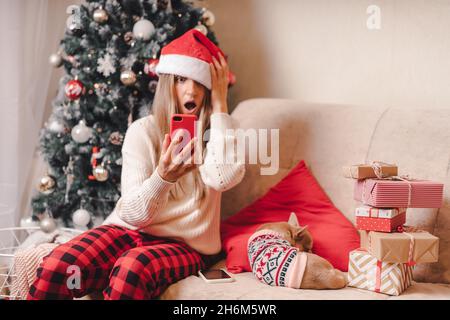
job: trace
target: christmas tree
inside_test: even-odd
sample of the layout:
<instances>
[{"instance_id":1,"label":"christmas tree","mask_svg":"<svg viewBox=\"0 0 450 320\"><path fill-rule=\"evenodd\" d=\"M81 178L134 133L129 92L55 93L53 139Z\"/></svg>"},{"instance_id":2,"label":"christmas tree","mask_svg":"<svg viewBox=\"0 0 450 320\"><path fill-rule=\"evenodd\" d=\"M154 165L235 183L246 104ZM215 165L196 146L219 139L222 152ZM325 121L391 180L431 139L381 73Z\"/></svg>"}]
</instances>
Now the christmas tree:
<instances>
[{"instance_id":1,"label":"christmas tree","mask_svg":"<svg viewBox=\"0 0 450 320\"><path fill-rule=\"evenodd\" d=\"M55 67L63 66L66 74L61 79L58 93L52 104L52 113L41 131L40 140L40 150L48 166L48 173L40 179L37 192L32 199L33 217L28 219L40 220L42 229L49 231L54 229L56 220L69 227L91 227L100 223L113 209L120 196L121 146L128 126L138 118L146 116L150 112L158 78L154 71L157 64L161 48L190 29L197 28L217 44L214 34L210 29L214 22L214 16L211 11L184 0L88 0L82 5L68 7L67 11L70 15L67 21L66 31L57 53L51 55L49 61Z\"/></svg>"}]
</instances>

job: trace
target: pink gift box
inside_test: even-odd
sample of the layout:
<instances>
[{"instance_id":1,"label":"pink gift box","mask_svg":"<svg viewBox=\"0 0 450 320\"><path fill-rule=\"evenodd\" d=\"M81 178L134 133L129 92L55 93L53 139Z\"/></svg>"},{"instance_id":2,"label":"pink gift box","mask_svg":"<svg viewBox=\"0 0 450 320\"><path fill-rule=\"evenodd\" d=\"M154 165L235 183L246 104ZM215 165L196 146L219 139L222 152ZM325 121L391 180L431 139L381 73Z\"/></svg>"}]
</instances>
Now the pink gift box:
<instances>
[{"instance_id":1,"label":"pink gift box","mask_svg":"<svg viewBox=\"0 0 450 320\"><path fill-rule=\"evenodd\" d=\"M421 208L441 208L443 200L443 183L426 180L410 180L406 181L402 180L366 179L365 180L355 180L354 197L355 200L360 201L364 204L376 207L387 208L398 207Z\"/></svg>"}]
</instances>

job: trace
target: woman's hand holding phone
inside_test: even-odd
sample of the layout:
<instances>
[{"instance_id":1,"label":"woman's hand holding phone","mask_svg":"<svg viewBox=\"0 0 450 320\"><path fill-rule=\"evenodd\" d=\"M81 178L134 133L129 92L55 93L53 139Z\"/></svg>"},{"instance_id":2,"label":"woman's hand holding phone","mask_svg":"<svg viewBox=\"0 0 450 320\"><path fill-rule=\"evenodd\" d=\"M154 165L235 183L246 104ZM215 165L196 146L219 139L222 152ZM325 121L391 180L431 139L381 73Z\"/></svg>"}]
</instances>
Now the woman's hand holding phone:
<instances>
[{"instance_id":1,"label":"woman's hand holding phone","mask_svg":"<svg viewBox=\"0 0 450 320\"><path fill-rule=\"evenodd\" d=\"M165 135L160 158L158 165L158 173L162 179L171 182L175 182L182 176L196 168L196 166L194 159L194 151L197 138L195 137L181 149L181 151L177 152L183 140L183 135L180 130L171 141L169 134Z\"/></svg>"}]
</instances>

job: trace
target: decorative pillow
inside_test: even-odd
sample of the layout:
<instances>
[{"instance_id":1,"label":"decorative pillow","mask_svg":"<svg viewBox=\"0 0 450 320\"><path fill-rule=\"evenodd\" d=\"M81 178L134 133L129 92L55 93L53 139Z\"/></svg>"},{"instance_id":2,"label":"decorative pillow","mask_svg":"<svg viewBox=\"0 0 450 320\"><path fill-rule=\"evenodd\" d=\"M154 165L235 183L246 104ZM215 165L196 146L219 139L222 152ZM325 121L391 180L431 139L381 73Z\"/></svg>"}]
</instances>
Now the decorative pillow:
<instances>
[{"instance_id":1,"label":"decorative pillow","mask_svg":"<svg viewBox=\"0 0 450 320\"><path fill-rule=\"evenodd\" d=\"M251 272L247 254L247 242L249 238L261 224L272 222L288 221L291 212L295 212L301 226L307 225L313 237L313 253L325 258L336 268L346 272L348 268L349 252L359 247L360 242L357 230L333 204L308 169L302 159L293 170L276 185L270 189L264 196L231 217L223 221L221 225L221 234L223 247L227 255L226 262L227 269L232 273Z\"/></svg>"}]
</instances>

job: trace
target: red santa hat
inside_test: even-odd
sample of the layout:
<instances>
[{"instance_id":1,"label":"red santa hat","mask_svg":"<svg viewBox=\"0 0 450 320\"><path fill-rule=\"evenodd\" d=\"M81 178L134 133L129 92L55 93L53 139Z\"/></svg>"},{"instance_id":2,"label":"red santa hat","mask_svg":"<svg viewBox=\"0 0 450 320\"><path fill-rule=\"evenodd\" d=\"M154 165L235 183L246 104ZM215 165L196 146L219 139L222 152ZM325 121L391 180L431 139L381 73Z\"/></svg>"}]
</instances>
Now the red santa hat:
<instances>
[{"instance_id":1,"label":"red santa hat","mask_svg":"<svg viewBox=\"0 0 450 320\"><path fill-rule=\"evenodd\" d=\"M195 29L191 29L176 39L172 41L163 48L155 71L158 74L174 74L192 79L200 83L211 91L211 76L209 63L213 63L212 56L219 60L218 53L226 58L223 52L201 32ZM229 70L229 84L232 85L235 81L235 75Z\"/></svg>"}]
</instances>

